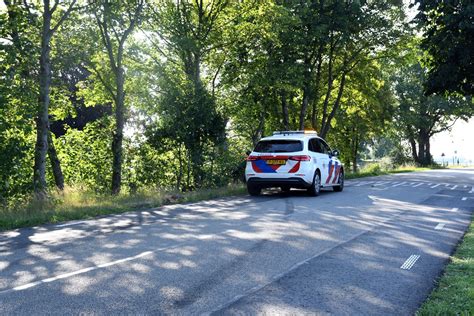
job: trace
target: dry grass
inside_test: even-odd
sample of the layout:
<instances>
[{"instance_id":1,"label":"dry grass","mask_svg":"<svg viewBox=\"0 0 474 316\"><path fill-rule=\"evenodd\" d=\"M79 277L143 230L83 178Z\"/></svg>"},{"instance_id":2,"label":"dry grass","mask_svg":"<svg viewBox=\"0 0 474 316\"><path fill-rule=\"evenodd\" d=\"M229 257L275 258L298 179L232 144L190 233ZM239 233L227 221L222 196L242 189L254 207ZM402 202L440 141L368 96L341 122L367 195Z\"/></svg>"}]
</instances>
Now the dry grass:
<instances>
[{"instance_id":1,"label":"dry grass","mask_svg":"<svg viewBox=\"0 0 474 316\"><path fill-rule=\"evenodd\" d=\"M227 196L244 194L245 190L243 185L230 185L226 187L212 189L198 190L184 193L168 192L157 190L143 190L134 194L121 194L116 196L101 194L70 187L65 189L64 192L52 192L49 199L43 202L32 198L7 208L0 209L0 230L4 230L50 223L56 223L70 220L87 219L105 215L152 208L168 204L192 202Z\"/></svg>"}]
</instances>

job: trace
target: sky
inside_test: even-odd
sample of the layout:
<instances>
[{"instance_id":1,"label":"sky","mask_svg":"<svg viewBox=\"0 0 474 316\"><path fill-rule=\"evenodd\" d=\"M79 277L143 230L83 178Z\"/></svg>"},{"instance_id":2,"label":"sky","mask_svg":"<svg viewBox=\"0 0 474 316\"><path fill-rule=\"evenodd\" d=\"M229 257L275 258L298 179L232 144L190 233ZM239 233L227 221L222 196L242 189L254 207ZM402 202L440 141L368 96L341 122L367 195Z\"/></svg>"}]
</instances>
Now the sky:
<instances>
[{"instance_id":1,"label":"sky","mask_svg":"<svg viewBox=\"0 0 474 316\"><path fill-rule=\"evenodd\" d=\"M445 155L444 159L452 162L453 157L456 155L455 162L459 157L460 163L473 165L474 161L474 118L472 118L467 122L458 120L455 124L450 132L443 132L433 136L431 142L431 152L435 161L441 162L443 158L441 156L443 152Z\"/></svg>"}]
</instances>

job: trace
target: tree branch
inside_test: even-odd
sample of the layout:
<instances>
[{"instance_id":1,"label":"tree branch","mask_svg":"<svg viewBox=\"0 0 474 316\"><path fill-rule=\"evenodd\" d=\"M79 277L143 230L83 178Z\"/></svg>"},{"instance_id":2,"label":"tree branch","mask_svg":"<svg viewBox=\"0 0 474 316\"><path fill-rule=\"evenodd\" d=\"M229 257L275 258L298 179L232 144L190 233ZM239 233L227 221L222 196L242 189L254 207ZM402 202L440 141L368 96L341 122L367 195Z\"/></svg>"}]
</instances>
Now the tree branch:
<instances>
[{"instance_id":1,"label":"tree branch","mask_svg":"<svg viewBox=\"0 0 474 316\"><path fill-rule=\"evenodd\" d=\"M93 71L99 79L99 80L105 88L110 94L113 100L116 101L116 93L111 85L109 85L101 75L99 71L96 68L93 63L90 63L90 66Z\"/></svg>"},{"instance_id":2,"label":"tree branch","mask_svg":"<svg viewBox=\"0 0 474 316\"><path fill-rule=\"evenodd\" d=\"M61 17L60 19L54 27L50 30L51 34L54 34L56 31L61 25L68 17L73 10L73 8L77 0L72 0L72 1L66 11ZM58 0L53 7L52 11L51 9L51 14L53 13L57 6L59 2Z\"/></svg>"}]
</instances>

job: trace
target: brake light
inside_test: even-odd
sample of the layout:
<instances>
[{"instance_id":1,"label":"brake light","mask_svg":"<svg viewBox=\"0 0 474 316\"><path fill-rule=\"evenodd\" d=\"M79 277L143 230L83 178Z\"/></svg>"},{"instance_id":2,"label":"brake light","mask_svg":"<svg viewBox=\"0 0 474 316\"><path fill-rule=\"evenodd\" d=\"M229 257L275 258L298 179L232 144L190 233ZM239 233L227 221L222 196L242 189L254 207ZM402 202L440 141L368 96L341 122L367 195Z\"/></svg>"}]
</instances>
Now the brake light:
<instances>
[{"instance_id":1,"label":"brake light","mask_svg":"<svg viewBox=\"0 0 474 316\"><path fill-rule=\"evenodd\" d=\"M246 161L255 161L260 159L260 157L258 156L251 156L253 155L249 156L246 158Z\"/></svg>"},{"instance_id":2,"label":"brake light","mask_svg":"<svg viewBox=\"0 0 474 316\"><path fill-rule=\"evenodd\" d=\"M289 158L290 160L299 161L310 161L311 159L311 157L307 155L297 155L295 156L290 156Z\"/></svg>"}]
</instances>

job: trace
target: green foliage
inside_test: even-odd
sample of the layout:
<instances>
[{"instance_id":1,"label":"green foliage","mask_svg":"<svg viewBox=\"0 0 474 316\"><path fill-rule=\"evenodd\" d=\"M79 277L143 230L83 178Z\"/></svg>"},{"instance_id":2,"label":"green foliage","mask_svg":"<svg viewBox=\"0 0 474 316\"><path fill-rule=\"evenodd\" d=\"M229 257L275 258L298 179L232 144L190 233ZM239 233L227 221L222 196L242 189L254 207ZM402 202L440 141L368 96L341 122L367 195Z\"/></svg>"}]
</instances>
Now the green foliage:
<instances>
[{"instance_id":1,"label":"green foliage","mask_svg":"<svg viewBox=\"0 0 474 316\"><path fill-rule=\"evenodd\" d=\"M59 158L61 162L66 183L76 186L83 186L84 188L103 193L110 190L111 164L110 150L111 146L111 141L110 136L112 128L112 124L110 118L106 118L87 124L83 130L69 128L65 135L56 140L56 146L59 153Z\"/></svg>"},{"instance_id":2,"label":"green foliage","mask_svg":"<svg viewBox=\"0 0 474 316\"><path fill-rule=\"evenodd\" d=\"M417 0L420 12L417 17L424 31L424 38L422 44L422 48L427 51L429 55L426 59L429 71L425 86L425 90L427 94L435 94L456 93L464 95L474 95L474 29L472 19L474 15L474 3L470 1L448 0L444 1L430 0Z\"/></svg>"},{"instance_id":3,"label":"green foliage","mask_svg":"<svg viewBox=\"0 0 474 316\"><path fill-rule=\"evenodd\" d=\"M223 186L243 178L245 154L259 139L275 130L314 128L340 150L347 169L356 169L362 158L385 158L381 171L409 162L405 141L420 141L420 130L435 121L432 132L448 128L451 120L457 117L466 118L472 115L466 100L459 98L424 97L422 89L425 69L419 62L418 44L407 27L401 1L286 1L274 0L240 1L214 0L192 1L159 0L153 1L92 2L75 10L56 32L51 41L52 80L49 119L55 145L67 185L101 195L111 190L113 163L112 144L118 144L123 131L122 189L126 194L148 190L190 190ZM25 202L30 196L38 98L41 3L15 2L0 14L0 202L9 205ZM64 1L53 16L54 25L66 8ZM49 188L54 181L49 160L47 170Z\"/></svg>"}]
</instances>

